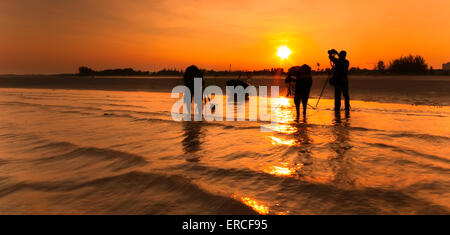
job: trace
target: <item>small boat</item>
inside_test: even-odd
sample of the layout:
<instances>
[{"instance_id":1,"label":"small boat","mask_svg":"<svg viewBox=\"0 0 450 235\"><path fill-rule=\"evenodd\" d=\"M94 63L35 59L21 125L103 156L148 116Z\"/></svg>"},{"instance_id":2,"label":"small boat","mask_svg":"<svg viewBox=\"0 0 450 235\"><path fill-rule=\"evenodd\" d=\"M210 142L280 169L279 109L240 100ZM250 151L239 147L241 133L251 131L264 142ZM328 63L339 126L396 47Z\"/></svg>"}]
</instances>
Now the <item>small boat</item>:
<instances>
[{"instance_id":1,"label":"small boat","mask_svg":"<svg viewBox=\"0 0 450 235\"><path fill-rule=\"evenodd\" d=\"M229 86L238 87L236 86L241 86L245 89L250 85L246 82L241 80L234 79L236 80L230 80L226 81L226 85Z\"/></svg>"},{"instance_id":2,"label":"small boat","mask_svg":"<svg viewBox=\"0 0 450 235\"><path fill-rule=\"evenodd\" d=\"M235 88L239 86L241 86L245 89L249 86L251 86L246 82L241 80L235 79L234 80L230 80L226 81L226 86L231 86ZM249 98L249 94L247 93L245 93L245 99L248 100ZM235 94L235 97L237 97L237 94Z\"/></svg>"}]
</instances>

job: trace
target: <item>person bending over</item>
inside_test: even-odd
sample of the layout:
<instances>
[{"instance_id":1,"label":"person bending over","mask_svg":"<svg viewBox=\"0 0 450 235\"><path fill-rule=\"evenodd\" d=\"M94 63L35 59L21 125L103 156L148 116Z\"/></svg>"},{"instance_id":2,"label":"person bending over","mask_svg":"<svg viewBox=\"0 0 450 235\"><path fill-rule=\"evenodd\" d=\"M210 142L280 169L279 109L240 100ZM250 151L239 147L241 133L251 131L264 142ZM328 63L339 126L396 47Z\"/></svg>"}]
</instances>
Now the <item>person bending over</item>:
<instances>
[{"instance_id":1,"label":"person bending over","mask_svg":"<svg viewBox=\"0 0 450 235\"><path fill-rule=\"evenodd\" d=\"M303 106L303 115L306 115L307 106L309 97L310 90L312 85L311 67L305 64L304 65L291 67L288 72L286 79L290 81L295 80L295 84L294 101L296 108L297 120L299 119L300 113L300 101Z\"/></svg>"}]
</instances>

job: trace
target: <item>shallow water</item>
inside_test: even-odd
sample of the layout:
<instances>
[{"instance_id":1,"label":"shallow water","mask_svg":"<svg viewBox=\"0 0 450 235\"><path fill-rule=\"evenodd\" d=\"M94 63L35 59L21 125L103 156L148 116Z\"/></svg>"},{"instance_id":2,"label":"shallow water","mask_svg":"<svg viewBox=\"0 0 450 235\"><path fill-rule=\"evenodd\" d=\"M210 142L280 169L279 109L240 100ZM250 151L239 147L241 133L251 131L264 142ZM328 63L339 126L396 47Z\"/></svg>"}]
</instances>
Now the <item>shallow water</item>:
<instances>
[{"instance_id":1,"label":"shallow water","mask_svg":"<svg viewBox=\"0 0 450 235\"><path fill-rule=\"evenodd\" d=\"M332 110L332 100L320 100L319 110L309 109L306 118L297 123L294 120L295 109L291 99L282 98L278 101L281 107L274 113L281 119L279 124L246 121L242 122L176 122L172 120L170 110L177 99L170 99L170 93L156 92L137 92L0 88L0 213L34 213L93 214L97 213L166 214L419 214L439 213L450 214L450 106L431 106L352 101L352 112L336 115ZM261 132L261 126L268 129L273 132ZM311 99L309 104L315 104L316 100Z\"/></svg>"}]
</instances>

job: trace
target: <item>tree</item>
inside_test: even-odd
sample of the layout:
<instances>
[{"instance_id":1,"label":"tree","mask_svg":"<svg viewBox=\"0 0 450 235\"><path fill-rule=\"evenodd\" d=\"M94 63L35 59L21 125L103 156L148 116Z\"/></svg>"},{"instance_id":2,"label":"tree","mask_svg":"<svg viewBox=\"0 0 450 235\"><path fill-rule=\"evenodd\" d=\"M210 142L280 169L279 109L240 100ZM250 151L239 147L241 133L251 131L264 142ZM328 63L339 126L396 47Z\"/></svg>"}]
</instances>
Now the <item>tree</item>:
<instances>
[{"instance_id":1,"label":"tree","mask_svg":"<svg viewBox=\"0 0 450 235\"><path fill-rule=\"evenodd\" d=\"M85 66L80 66L78 70L79 70L79 75L87 76L88 75L92 75L96 72L95 71Z\"/></svg>"},{"instance_id":2,"label":"tree","mask_svg":"<svg viewBox=\"0 0 450 235\"><path fill-rule=\"evenodd\" d=\"M427 73L427 63L426 65L425 60L422 56L418 55L414 56L410 55L405 57L401 57L392 61L389 66L389 70L394 74L423 74Z\"/></svg>"},{"instance_id":3,"label":"tree","mask_svg":"<svg viewBox=\"0 0 450 235\"><path fill-rule=\"evenodd\" d=\"M377 70L383 72L386 68L384 61L380 60L379 60L376 67Z\"/></svg>"}]
</instances>

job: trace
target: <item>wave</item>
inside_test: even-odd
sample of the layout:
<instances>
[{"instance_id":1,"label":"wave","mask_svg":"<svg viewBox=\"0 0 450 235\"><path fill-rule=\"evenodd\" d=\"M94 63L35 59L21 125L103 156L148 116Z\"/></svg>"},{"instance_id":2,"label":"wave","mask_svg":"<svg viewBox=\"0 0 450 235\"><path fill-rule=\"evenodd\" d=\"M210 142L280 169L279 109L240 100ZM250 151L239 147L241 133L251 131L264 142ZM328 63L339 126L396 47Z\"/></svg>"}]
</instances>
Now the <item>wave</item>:
<instances>
[{"instance_id":1,"label":"wave","mask_svg":"<svg viewBox=\"0 0 450 235\"><path fill-rule=\"evenodd\" d=\"M105 109L93 107L80 106L62 105L39 104L35 103L19 102L2 102L0 105L14 105L29 106L43 108L43 109L55 111L61 113L76 113L86 115L97 115L100 113L105 116L111 116L124 117L137 118L131 114L146 115L158 115L167 114L171 112L165 111L158 111L154 112L146 111L122 110L118 109ZM95 111L99 113L90 113L84 111ZM125 113L123 114L116 114L118 113Z\"/></svg>"},{"instance_id":2,"label":"wave","mask_svg":"<svg viewBox=\"0 0 450 235\"><path fill-rule=\"evenodd\" d=\"M419 133L405 132L395 132L393 133L387 133L383 134L383 135L396 138L401 138L405 137L414 138L432 141L434 142L437 141L445 142L450 141L450 137L435 135Z\"/></svg>"},{"instance_id":3,"label":"wave","mask_svg":"<svg viewBox=\"0 0 450 235\"><path fill-rule=\"evenodd\" d=\"M398 159L400 160L396 160L395 163L401 166L402 165L414 165L418 167L420 169L426 168L436 172L445 173L450 173L450 169L448 168L441 167L437 166L434 166L430 164L421 163L412 161L405 159Z\"/></svg>"},{"instance_id":4,"label":"wave","mask_svg":"<svg viewBox=\"0 0 450 235\"><path fill-rule=\"evenodd\" d=\"M83 104L92 105L109 106L116 107L133 108L143 108L147 109L148 107L136 105L119 104L109 103L85 103Z\"/></svg>"},{"instance_id":5,"label":"wave","mask_svg":"<svg viewBox=\"0 0 450 235\"><path fill-rule=\"evenodd\" d=\"M49 105L33 103L19 102L2 102L1 104L9 105L13 104L27 106L35 106L47 109L52 108L57 108L53 110L62 113L77 113L83 115L98 115L98 113L106 117L124 117L133 119L135 121L153 121L174 122L170 116L171 112L169 111L141 111L131 110L109 109L105 109L94 107L63 105ZM263 121L259 120L255 122L246 121L242 122L236 122L232 126L232 122L220 121L209 122L203 121L202 124L207 125L212 125L221 126L225 129L260 129L260 125L269 124L272 122L268 121ZM386 133L385 135L393 137L411 137L423 139L439 139L445 141L450 140L450 137L418 133L404 132L396 132L392 133ZM333 127L336 125L330 124L297 123L279 123L285 125L299 126L316 127ZM347 126L345 127L350 130L363 131L386 132L378 129L354 126ZM136 116L133 114L142 115L165 115L168 119L157 118L159 117L141 118ZM400 112L406 112L404 109L399 111L394 111L395 113ZM86 111L96 111L97 113L84 112ZM404 115L416 115L411 113L407 113ZM256 125L248 125L253 122ZM437 115L425 115L424 116L435 116ZM58 110L58 108L63 108L64 110ZM440 117L447 117L442 115L438 115ZM245 125L238 125L241 123L245 123ZM124 105L127 106L133 107L133 105ZM118 104L117 106L123 106ZM358 111L356 109L352 111ZM417 114L418 115L422 116L424 115Z\"/></svg>"},{"instance_id":6,"label":"wave","mask_svg":"<svg viewBox=\"0 0 450 235\"><path fill-rule=\"evenodd\" d=\"M7 164L9 162L7 160L1 159L0 160L0 166L3 165ZM1 177L0 176L0 178L1 178Z\"/></svg>"},{"instance_id":7,"label":"wave","mask_svg":"<svg viewBox=\"0 0 450 235\"><path fill-rule=\"evenodd\" d=\"M339 181L332 180L328 182L313 181L300 175L293 177L280 176L269 174L263 171L257 171L246 168L221 168L217 167L186 163L177 167L193 173L201 174L202 178L207 178L206 184L214 182L224 184L232 185L239 182L241 186L252 192L259 192L260 195L269 195L266 200L270 202L272 193L282 192L287 201L280 199L276 202L288 208L291 212L296 214L303 213L307 214L311 213L316 214L395 214L399 213L404 214L449 214L449 209L443 206L436 205L429 201L412 196L408 192L410 186L403 188L394 189L366 187L361 186L348 188L340 185ZM286 204L295 204L290 209ZM242 179L245 179L246 185L242 185ZM295 203L290 202L295 197Z\"/></svg>"},{"instance_id":8,"label":"wave","mask_svg":"<svg viewBox=\"0 0 450 235\"><path fill-rule=\"evenodd\" d=\"M70 109L71 110L75 108L81 109L84 110L98 111L103 110L99 108L80 106L61 105L43 104L33 103L21 102L13 101L9 101L7 102L1 102L0 105L13 105L26 106L37 107L45 109L58 108ZM61 111L59 110L54 110L57 111Z\"/></svg>"},{"instance_id":9,"label":"wave","mask_svg":"<svg viewBox=\"0 0 450 235\"><path fill-rule=\"evenodd\" d=\"M55 111L62 113L74 113L82 115L102 115L105 117L112 117L129 118L137 122L145 121L158 122L177 123L176 121L172 120L169 111L157 111L153 112L128 110L104 109L92 107L61 105L48 105L20 102L6 102L12 104L26 105L42 107L48 109L51 107L58 108L63 108L67 110L64 110L55 109ZM366 131L377 132L378 135L393 137L408 137L432 141L449 141L450 137L420 133L404 132L387 132L383 130L354 126L345 126L346 129L354 131ZM266 128L271 129L279 134L284 134L266 125L271 123L268 121L264 121L252 122L248 121L242 122L233 122L219 121L209 122L203 121L198 124L204 126L216 126L221 127L224 129L237 129L241 130L250 129L260 129L262 124ZM285 123L284 125L290 125L294 127L337 127L332 124L295 123ZM157 117L143 118L134 115L134 114L141 115L154 115L158 116L165 115L167 119ZM86 111L97 111L95 112L84 112ZM245 122L245 125L241 124Z\"/></svg>"},{"instance_id":10,"label":"wave","mask_svg":"<svg viewBox=\"0 0 450 235\"><path fill-rule=\"evenodd\" d=\"M50 144L48 140L38 140L40 141L36 143L44 143L46 144L39 145L31 148L30 151L34 151L43 149L47 149L52 148L50 149L57 148L58 148L58 151L61 148L69 148L67 149L74 148L78 148L79 146L69 142L60 141L58 142L50 142Z\"/></svg>"},{"instance_id":11,"label":"wave","mask_svg":"<svg viewBox=\"0 0 450 235\"><path fill-rule=\"evenodd\" d=\"M38 164L49 164L57 162L63 164L70 162L73 160L79 160L83 167L86 163L86 159L95 162L103 163L108 162L107 168L113 168L113 171L117 171L135 166L140 166L144 165L148 163L147 159L139 155L134 154L110 149L91 147L79 147L70 143L66 142L56 142L34 148L36 149L59 148L76 148L65 153L58 154L47 157L39 158L31 161Z\"/></svg>"},{"instance_id":12,"label":"wave","mask_svg":"<svg viewBox=\"0 0 450 235\"><path fill-rule=\"evenodd\" d=\"M182 176L176 175L169 175L136 171L131 172L109 177L105 177L80 183L76 182L63 181L47 182L23 182L0 188L0 197L4 197L10 194L26 190L31 190L41 192L62 193L66 194L75 192L81 190L87 190L93 193L84 197L92 196L91 201L108 201L101 192L106 192L109 194L120 194L121 197L126 198L129 196L135 198L134 202L138 204L143 203L135 207L143 210L134 210L133 213L154 214L181 214L185 213L208 214L258 214L241 202L227 196L222 196L206 191L198 186L190 180ZM106 211L96 210L95 213L123 213L134 207L128 203L126 207L118 208L110 205L105 208ZM173 206L162 207L160 206L166 202ZM135 200L141 195L146 195L139 201ZM160 196L164 195L164 201Z\"/></svg>"},{"instance_id":13,"label":"wave","mask_svg":"<svg viewBox=\"0 0 450 235\"><path fill-rule=\"evenodd\" d=\"M445 158L440 157L435 155L427 154L423 153L413 150L402 147L401 148L399 147L383 143L365 143L368 145L373 146L379 148L387 148L397 152L403 153L412 156L417 156L425 158L430 160L442 162L448 164L450 164L450 160Z\"/></svg>"}]
</instances>

